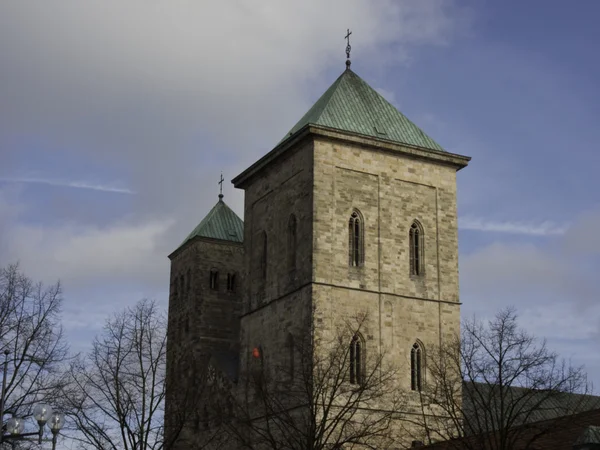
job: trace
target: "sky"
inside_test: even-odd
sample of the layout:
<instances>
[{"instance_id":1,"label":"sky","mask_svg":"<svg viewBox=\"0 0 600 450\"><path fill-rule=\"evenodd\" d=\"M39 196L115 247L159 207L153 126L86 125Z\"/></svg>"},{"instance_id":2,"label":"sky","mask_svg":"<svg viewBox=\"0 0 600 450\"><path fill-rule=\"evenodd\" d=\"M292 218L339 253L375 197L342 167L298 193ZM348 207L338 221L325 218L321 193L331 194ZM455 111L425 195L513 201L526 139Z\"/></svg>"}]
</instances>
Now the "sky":
<instances>
[{"instance_id":1,"label":"sky","mask_svg":"<svg viewBox=\"0 0 600 450\"><path fill-rule=\"evenodd\" d=\"M600 115L599 2L592 0L573 2L549 0L456 0L397 1L391 0L278 0L217 2L182 0L55 0L51 2L5 0L0 3L0 266L17 261L30 277L50 283L60 279L64 288L64 325L73 351L85 350L109 314L147 297L167 306L169 280L169 255L217 201L219 173L230 180L272 148L345 68L345 29L352 29L352 69L448 151L473 157L469 166L458 173L460 284L463 317L489 318L501 307L516 306L522 325L564 357L585 365L592 381L600 389L600 282L597 277L600 267L600 182L596 173L600 164ZM225 201L242 217L243 192L224 184Z\"/></svg>"}]
</instances>

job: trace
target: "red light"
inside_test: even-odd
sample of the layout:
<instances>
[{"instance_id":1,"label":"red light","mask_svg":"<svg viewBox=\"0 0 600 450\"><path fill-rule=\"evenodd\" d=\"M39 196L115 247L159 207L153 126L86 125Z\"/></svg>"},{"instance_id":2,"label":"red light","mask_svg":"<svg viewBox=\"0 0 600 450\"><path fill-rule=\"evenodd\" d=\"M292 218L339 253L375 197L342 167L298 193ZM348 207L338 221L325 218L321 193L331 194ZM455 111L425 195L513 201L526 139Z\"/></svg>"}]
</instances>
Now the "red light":
<instances>
[{"instance_id":1,"label":"red light","mask_svg":"<svg viewBox=\"0 0 600 450\"><path fill-rule=\"evenodd\" d=\"M252 355L254 358L258 358L260 357L260 353L259 349L255 347L252 351Z\"/></svg>"}]
</instances>

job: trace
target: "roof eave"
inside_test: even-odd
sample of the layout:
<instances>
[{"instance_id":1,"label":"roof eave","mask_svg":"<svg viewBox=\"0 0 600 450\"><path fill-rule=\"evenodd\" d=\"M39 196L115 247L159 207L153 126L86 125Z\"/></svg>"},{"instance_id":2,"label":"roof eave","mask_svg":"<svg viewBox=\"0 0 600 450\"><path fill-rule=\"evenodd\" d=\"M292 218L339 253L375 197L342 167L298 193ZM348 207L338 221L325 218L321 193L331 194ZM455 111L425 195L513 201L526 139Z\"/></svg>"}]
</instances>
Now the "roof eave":
<instances>
[{"instance_id":1,"label":"roof eave","mask_svg":"<svg viewBox=\"0 0 600 450\"><path fill-rule=\"evenodd\" d=\"M436 163L455 167L457 171L467 166L472 157L457 154L446 151L426 148L384 139L367 136L361 134L315 125L310 126L312 133L330 139L354 143L382 151L391 152L395 154L402 154L410 157L427 160Z\"/></svg>"},{"instance_id":2,"label":"roof eave","mask_svg":"<svg viewBox=\"0 0 600 450\"><path fill-rule=\"evenodd\" d=\"M273 149L237 176L232 179L231 181L235 188L239 188L244 189L247 185L249 180L257 173L270 163L279 158L283 153L303 140L311 134L311 129L312 125L307 124L281 142Z\"/></svg>"},{"instance_id":3,"label":"roof eave","mask_svg":"<svg viewBox=\"0 0 600 450\"><path fill-rule=\"evenodd\" d=\"M307 124L278 145L272 150L232 180L234 187L244 189L252 178L266 166L277 159L287 150L303 140L310 135L316 135L332 139L355 143L384 151L390 151L455 167L457 171L467 166L471 157L443 151L419 147L408 144L403 144L388 140L340 130L319 125Z\"/></svg>"},{"instance_id":4,"label":"roof eave","mask_svg":"<svg viewBox=\"0 0 600 450\"><path fill-rule=\"evenodd\" d=\"M190 238L183 243L167 257L171 260L180 253L192 243L200 240L214 243L226 245L230 245L243 246L243 240L242 242L224 239L210 238L202 236L195 236Z\"/></svg>"}]
</instances>

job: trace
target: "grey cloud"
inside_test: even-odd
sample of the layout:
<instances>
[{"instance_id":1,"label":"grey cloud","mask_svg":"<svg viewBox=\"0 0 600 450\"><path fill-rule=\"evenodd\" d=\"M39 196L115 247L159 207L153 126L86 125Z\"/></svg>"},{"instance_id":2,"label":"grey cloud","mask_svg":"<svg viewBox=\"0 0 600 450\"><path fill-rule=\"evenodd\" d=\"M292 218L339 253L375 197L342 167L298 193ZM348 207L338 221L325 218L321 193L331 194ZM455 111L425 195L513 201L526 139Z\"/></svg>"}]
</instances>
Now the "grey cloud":
<instances>
[{"instance_id":1,"label":"grey cloud","mask_svg":"<svg viewBox=\"0 0 600 450\"><path fill-rule=\"evenodd\" d=\"M469 230L489 232L497 232L504 233L544 236L563 235L568 227L558 225L548 221L540 223L506 222L491 221L469 216L459 218L459 228Z\"/></svg>"},{"instance_id":2,"label":"grey cloud","mask_svg":"<svg viewBox=\"0 0 600 450\"><path fill-rule=\"evenodd\" d=\"M600 380L600 359L593 356L600 339L600 307L597 302L600 297L600 285L593 261L600 257L600 247L589 243L597 242L596 232L598 216L595 211L578 218L563 234L525 244L505 240L480 248L469 254L461 255L460 265L462 314L468 316L474 313L481 317L489 317L500 308L511 305L518 308L521 325L534 335L548 339L549 346L563 357L572 358L574 363L586 365L593 381L597 384Z\"/></svg>"},{"instance_id":3,"label":"grey cloud","mask_svg":"<svg viewBox=\"0 0 600 450\"><path fill-rule=\"evenodd\" d=\"M508 241L496 242L465 255L461 255L460 265L461 283L461 295L465 312L477 311L486 315L503 306L513 305L528 316L528 327L538 327L543 332L551 332L565 337L573 334L573 325L578 321L593 321L592 328L582 326L578 331L586 330L589 335L600 323L600 310L596 307L600 294L600 284L593 262L600 257L600 248L592 246L577 246L582 242L596 241L596 229L597 214L590 212L574 222L563 234L550 239L524 244ZM567 315L574 320L566 320ZM544 327L544 323L553 325Z\"/></svg>"},{"instance_id":4,"label":"grey cloud","mask_svg":"<svg viewBox=\"0 0 600 450\"><path fill-rule=\"evenodd\" d=\"M323 91L344 68L344 32L349 25L353 30L353 67L382 66L404 62L417 46L445 44L463 25L463 12L450 0L422 2L383 0L375 6L370 0L293 2L265 1L248 5L244 2L179 1L160 2L103 0L61 0L40 4L8 0L0 4L0 56L3 72L0 88L0 156L4 164L2 176L19 176L14 170L28 154L18 143L19 136L34 137L38 152L49 152L58 168L63 160L84 161L86 165L72 179L114 180L116 173L125 175L119 181L138 194L130 198L131 213L112 224L83 229L88 209L65 206L60 222L31 228L11 220L11 256L34 260L36 249L27 242L39 242L40 235L64 244L73 257L76 243L104 233L107 249L121 246L119 227L139 228L142 235L153 224L172 223L168 230L145 236L153 242L152 258L160 258L156 266L163 270L165 257L216 202L218 171L223 170L228 180L271 149L310 105L319 85ZM227 186L225 200L241 214L242 194ZM56 271L69 269L83 278L83 268L55 262ZM49 173L38 173L42 179L65 178L52 167L43 167ZM142 268L152 275L157 269L129 263L140 268L124 271L137 277ZM59 245L43 243L49 255L60 256ZM41 222L49 212L42 207L35 213ZM136 252L138 256L150 259L150 253ZM24 197L12 196L14 206Z\"/></svg>"}]
</instances>

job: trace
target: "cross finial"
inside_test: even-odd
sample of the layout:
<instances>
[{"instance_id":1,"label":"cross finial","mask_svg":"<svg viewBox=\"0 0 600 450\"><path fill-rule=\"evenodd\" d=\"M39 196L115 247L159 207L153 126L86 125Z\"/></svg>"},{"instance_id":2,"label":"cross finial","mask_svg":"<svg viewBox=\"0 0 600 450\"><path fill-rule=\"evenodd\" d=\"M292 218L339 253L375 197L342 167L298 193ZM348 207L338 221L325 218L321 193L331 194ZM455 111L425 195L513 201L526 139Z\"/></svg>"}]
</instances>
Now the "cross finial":
<instances>
[{"instance_id":1,"label":"cross finial","mask_svg":"<svg viewBox=\"0 0 600 450\"><path fill-rule=\"evenodd\" d=\"M220 190L219 199L221 200L223 197L222 191L224 178L222 172L220 176L220 181L218 183L220 186Z\"/></svg>"},{"instance_id":2,"label":"cross finial","mask_svg":"<svg viewBox=\"0 0 600 450\"><path fill-rule=\"evenodd\" d=\"M350 43L349 38L352 33L348 28L347 30L347 34L345 37L345 38L347 41L346 53L347 57L346 64L346 68L349 69L351 64L350 57L351 46Z\"/></svg>"}]
</instances>

